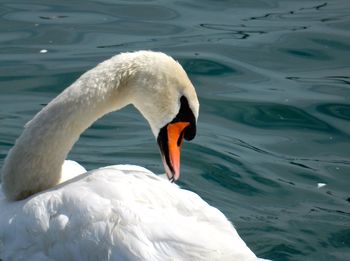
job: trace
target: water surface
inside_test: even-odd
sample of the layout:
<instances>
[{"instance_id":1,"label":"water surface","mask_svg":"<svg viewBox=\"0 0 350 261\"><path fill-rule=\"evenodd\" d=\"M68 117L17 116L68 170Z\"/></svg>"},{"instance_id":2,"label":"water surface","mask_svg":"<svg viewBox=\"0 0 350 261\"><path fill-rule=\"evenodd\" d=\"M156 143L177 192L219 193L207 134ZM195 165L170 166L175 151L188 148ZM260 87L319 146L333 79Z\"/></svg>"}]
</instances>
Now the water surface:
<instances>
[{"instance_id":1,"label":"water surface","mask_svg":"<svg viewBox=\"0 0 350 261\"><path fill-rule=\"evenodd\" d=\"M183 146L181 186L196 192L212 205L220 209L234 224L242 237L257 255L276 260L350 260L350 75L350 2L346 0L322 1L263 0L235 1L117 1L108 0L84 1L2 0L0 11L0 164L27 122L40 109L84 72L98 63L120 52L147 49L163 51L178 59L185 68L197 89L201 105L197 139ZM111 164L128 163L144 166L158 173L164 173L155 141L144 119L131 106L102 118L83 134L69 156L91 169ZM318 189L317 183L326 183L324 187Z\"/></svg>"}]
</instances>

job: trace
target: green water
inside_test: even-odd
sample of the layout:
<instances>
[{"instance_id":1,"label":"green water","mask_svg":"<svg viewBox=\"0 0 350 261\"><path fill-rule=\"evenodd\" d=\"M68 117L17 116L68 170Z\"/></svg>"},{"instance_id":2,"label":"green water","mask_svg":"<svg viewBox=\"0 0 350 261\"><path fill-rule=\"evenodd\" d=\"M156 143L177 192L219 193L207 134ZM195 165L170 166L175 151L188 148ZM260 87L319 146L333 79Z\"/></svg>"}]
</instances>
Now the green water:
<instances>
[{"instance_id":1,"label":"green water","mask_svg":"<svg viewBox=\"0 0 350 261\"><path fill-rule=\"evenodd\" d=\"M350 23L350 2L346 0L322 1L263 0L209 1L119 1L107 0L85 1L1 0L0 5L0 164L27 122L33 115L86 70L117 53L142 49L160 50L178 59L185 68L197 89L201 105L197 138L183 145L181 186L196 192L212 205L220 209L235 225L241 236L258 256L278 260L350 260ZM89 169L111 164L126 163L142 165L158 173L164 172L155 141L144 119L130 106L121 111L104 117L83 134L69 156ZM318 188L317 183L326 183L324 187Z\"/></svg>"}]
</instances>

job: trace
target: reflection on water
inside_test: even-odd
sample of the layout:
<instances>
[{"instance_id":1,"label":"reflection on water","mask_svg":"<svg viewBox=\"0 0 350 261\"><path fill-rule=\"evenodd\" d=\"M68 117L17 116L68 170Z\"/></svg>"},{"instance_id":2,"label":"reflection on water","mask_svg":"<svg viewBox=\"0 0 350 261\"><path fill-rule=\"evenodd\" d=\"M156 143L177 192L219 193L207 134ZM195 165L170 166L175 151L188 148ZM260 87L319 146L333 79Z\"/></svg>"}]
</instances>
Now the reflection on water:
<instances>
[{"instance_id":1,"label":"reflection on water","mask_svg":"<svg viewBox=\"0 0 350 261\"><path fill-rule=\"evenodd\" d=\"M323 104L319 106L316 109L323 113L336 118L345 120L350 121L350 104Z\"/></svg>"},{"instance_id":2,"label":"reflection on water","mask_svg":"<svg viewBox=\"0 0 350 261\"><path fill-rule=\"evenodd\" d=\"M349 260L350 236L349 226L350 118L349 5L347 0L327 1L256 0L248 1L123 1L99 0L82 2L30 0L26 1L1 1L0 18L0 165L27 121L56 95L88 69L116 53L141 49L161 50L175 56L184 67L197 88L201 106L197 139L183 145L181 186L196 192L211 204L221 209L234 224L245 241L259 256L277 260ZM131 106L102 118L83 134L69 156L91 169L110 164L125 163L142 165L158 173L164 172L154 138L145 121ZM326 187L318 188L317 183L325 183ZM40 53L44 48L48 53Z\"/></svg>"},{"instance_id":3,"label":"reflection on water","mask_svg":"<svg viewBox=\"0 0 350 261\"><path fill-rule=\"evenodd\" d=\"M236 72L236 70L230 67L223 64L217 63L217 62L204 59L180 59L179 61L184 68L188 74L197 75L205 75L203 76L218 75L231 74Z\"/></svg>"}]
</instances>

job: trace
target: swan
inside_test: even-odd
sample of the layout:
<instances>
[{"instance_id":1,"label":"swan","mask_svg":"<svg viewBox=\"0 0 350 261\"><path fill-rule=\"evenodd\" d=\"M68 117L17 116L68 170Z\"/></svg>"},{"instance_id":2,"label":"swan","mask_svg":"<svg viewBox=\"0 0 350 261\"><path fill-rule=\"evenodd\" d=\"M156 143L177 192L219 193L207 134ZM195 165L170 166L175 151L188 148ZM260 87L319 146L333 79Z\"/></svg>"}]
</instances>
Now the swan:
<instances>
[{"instance_id":1,"label":"swan","mask_svg":"<svg viewBox=\"0 0 350 261\"><path fill-rule=\"evenodd\" d=\"M190 140L195 138L199 104L194 87L180 64L166 54L150 51L138 51L114 56L84 74L54 99L26 124L23 132L7 155L1 171L2 185L0 192L0 260L192 260L259 260L238 234L234 227L219 210L209 205L196 194L180 188L174 183L180 176L180 149L183 139ZM158 143L167 178L161 177L142 167L130 165L114 165L88 171L74 161L65 160L68 153L83 131L89 127L94 121L107 113L118 110L129 104L133 104L147 120Z\"/></svg>"}]
</instances>

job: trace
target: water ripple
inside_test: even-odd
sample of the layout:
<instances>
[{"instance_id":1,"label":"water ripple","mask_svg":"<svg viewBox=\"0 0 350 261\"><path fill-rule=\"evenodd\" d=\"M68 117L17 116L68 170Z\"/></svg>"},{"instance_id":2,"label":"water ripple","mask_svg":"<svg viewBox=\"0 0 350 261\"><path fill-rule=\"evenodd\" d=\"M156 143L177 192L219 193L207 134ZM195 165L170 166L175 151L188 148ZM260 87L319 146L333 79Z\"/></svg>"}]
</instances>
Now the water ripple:
<instances>
[{"instance_id":1,"label":"water ripple","mask_svg":"<svg viewBox=\"0 0 350 261\"><path fill-rule=\"evenodd\" d=\"M349 19L348 0L326 1L259 0L247 1L127 1L97 0L84 2L31 0L26 2L19 0L3 0L0 11L0 164L22 130L25 123L52 98L87 70L103 60L119 52L143 49L161 50L174 56L184 67L196 87L201 105L197 138L183 145L180 186L196 192L211 204L223 211L234 224L246 242L259 256L275 260L344 260L348 255L349 244L345 227L349 222L349 187L350 157L349 150L350 131ZM111 164L128 163L146 166L156 173L164 173L157 146L147 124L131 106L115 114L111 114L99 120L83 134L69 156L91 169ZM317 183L325 183L325 187L319 188Z\"/></svg>"}]
</instances>

